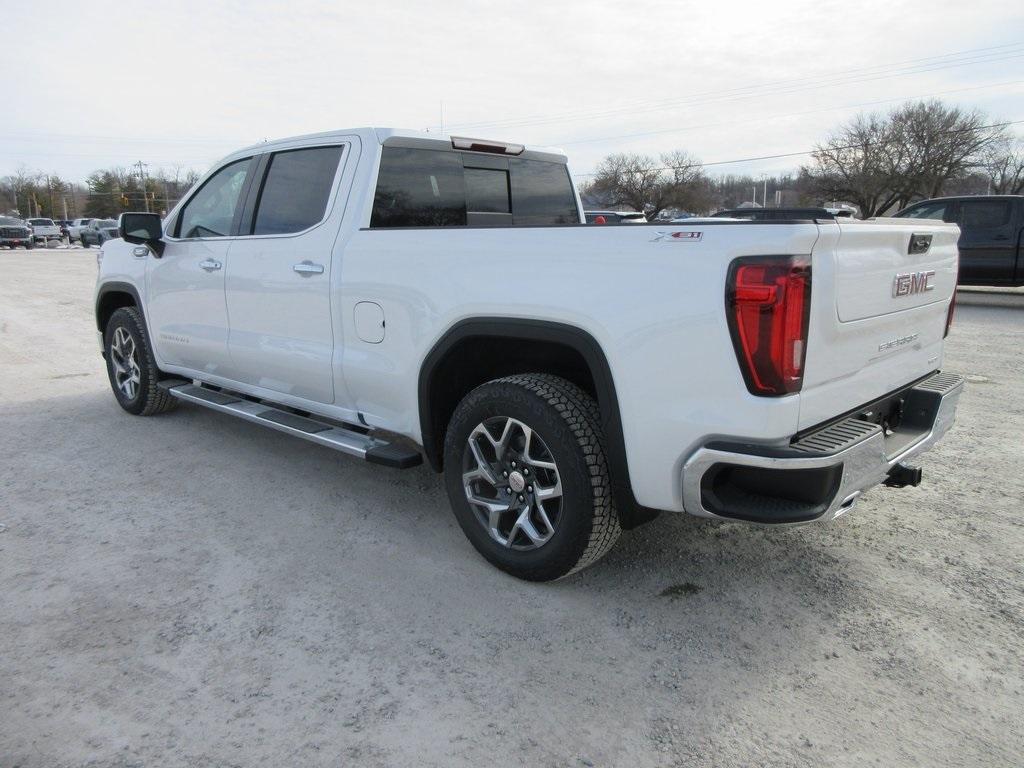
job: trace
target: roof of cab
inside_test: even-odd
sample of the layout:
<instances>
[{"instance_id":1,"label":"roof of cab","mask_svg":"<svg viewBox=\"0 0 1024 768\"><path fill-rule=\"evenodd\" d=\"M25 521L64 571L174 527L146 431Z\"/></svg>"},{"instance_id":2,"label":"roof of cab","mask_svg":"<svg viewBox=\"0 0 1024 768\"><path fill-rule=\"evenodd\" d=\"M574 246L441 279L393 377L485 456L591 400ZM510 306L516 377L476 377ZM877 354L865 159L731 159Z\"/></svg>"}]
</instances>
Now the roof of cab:
<instances>
[{"instance_id":1,"label":"roof of cab","mask_svg":"<svg viewBox=\"0 0 1024 768\"><path fill-rule=\"evenodd\" d=\"M356 135L362 140L369 142L374 141L381 145L428 148L438 150L454 151L452 139L465 137L454 137L450 134L394 128L371 127L342 129L283 138L263 142L242 148L232 153L229 157L247 153L272 151L279 147L291 147L308 143L318 143L335 138ZM545 160L551 162L567 163L566 154L561 149L548 147L524 146L523 151L513 156L529 159ZM475 139L481 142L500 144L507 143L485 139Z\"/></svg>"}]
</instances>

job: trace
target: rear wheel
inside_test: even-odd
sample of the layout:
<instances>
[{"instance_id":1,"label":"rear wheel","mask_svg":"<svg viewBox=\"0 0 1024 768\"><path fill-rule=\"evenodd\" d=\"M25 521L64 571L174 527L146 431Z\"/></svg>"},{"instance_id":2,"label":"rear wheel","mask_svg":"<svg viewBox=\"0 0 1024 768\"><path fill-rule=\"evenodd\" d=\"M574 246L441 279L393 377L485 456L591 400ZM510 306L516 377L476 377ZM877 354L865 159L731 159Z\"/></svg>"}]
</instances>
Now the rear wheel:
<instances>
[{"instance_id":1,"label":"rear wheel","mask_svg":"<svg viewBox=\"0 0 1024 768\"><path fill-rule=\"evenodd\" d=\"M115 311L107 324L104 335L104 343L108 374L112 390L120 406L133 415L148 416L172 410L179 402L157 386L160 376L148 340L141 313L134 307L125 307Z\"/></svg>"},{"instance_id":2,"label":"rear wheel","mask_svg":"<svg viewBox=\"0 0 1024 768\"><path fill-rule=\"evenodd\" d=\"M469 393L457 407L445 438L445 471L447 492L458 522L476 549L492 564L519 578L541 582L561 578L592 564L609 551L621 532L613 501L597 405L589 395L566 380L545 374L522 374L488 382Z\"/></svg>"}]
</instances>

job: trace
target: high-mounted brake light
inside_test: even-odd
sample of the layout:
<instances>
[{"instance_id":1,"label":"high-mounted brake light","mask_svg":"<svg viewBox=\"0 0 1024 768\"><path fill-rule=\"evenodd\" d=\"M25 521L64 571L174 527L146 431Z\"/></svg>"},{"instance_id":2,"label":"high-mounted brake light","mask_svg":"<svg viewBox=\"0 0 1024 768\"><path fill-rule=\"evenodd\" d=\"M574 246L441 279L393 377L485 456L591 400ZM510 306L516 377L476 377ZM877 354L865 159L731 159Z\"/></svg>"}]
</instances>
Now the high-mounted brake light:
<instances>
[{"instance_id":1,"label":"high-mounted brake light","mask_svg":"<svg viewBox=\"0 0 1024 768\"><path fill-rule=\"evenodd\" d=\"M726 304L729 327L739 364L749 391L758 396L775 396L798 392L802 386L809 320L811 281L811 269L808 257L783 256L779 257L746 257L735 260L730 268L726 291Z\"/></svg>"},{"instance_id":2,"label":"high-mounted brake light","mask_svg":"<svg viewBox=\"0 0 1024 768\"><path fill-rule=\"evenodd\" d=\"M519 155L524 151L525 147L521 145L452 136L451 142L454 149L509 155Z\"/></svg>"}]
</instances>

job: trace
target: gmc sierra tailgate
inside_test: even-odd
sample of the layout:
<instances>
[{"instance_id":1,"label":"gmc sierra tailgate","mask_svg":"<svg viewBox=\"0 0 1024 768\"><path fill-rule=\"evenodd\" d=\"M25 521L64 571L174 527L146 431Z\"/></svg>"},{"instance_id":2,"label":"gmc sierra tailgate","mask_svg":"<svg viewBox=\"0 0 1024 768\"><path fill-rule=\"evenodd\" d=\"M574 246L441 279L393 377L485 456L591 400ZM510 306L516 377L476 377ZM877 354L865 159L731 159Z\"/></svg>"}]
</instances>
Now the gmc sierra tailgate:
<instances>
[{"instance_id":1,"label":"gmc sierra tailgate","mask_svg":"<svg viewBox=\"0 0 1024 768\"><path fill-rule=\"evenodd\" d=\"M822 223L812 259L812 293L806 362L800 405L799 429L803 430L861 406L941 368L943 343L949 306L956 285L959 230L955 225L902 219L838 220L834 223Z\"/></svg>"}]
</instances>

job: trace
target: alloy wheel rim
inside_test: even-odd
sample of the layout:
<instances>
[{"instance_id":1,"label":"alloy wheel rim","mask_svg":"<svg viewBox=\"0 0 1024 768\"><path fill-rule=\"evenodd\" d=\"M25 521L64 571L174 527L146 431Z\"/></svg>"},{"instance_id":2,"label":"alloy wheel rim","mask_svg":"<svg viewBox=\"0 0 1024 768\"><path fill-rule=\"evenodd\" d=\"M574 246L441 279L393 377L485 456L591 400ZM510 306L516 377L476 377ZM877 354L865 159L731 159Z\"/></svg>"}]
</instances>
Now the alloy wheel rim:
<instances>
[{"instance_id":1,"label":"alloy wheel rim","mask_svg":"<svg viewBox=\"0 0 1024 768\"><path fill-rule=\"evenodd\" d=\"M488 419L478 424L470 433L463 454L463 482L465 493L477 520L497 543L509 549L524 551L540 548L551 539L560 520L563 502L560 474L553 456L544 441L527 424L514 418L501 416Z\"/></svg>"},{"instance_id":2,"label":"alloy wheel rim","mask_svg":"<svg viewBox=\"0 0 1024 768\"><path fill-rule=\"evenodd\" d=\"M141 370L138 363L137 348L134 340L129 332L123 327L118 327L114 333L110 349L111 353L110 357L114 373L115 385L129 400L135 400L141 381Z\"/></svg>"}]
</instances>

